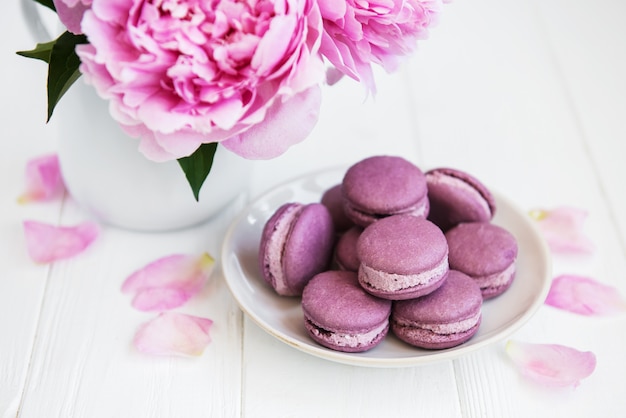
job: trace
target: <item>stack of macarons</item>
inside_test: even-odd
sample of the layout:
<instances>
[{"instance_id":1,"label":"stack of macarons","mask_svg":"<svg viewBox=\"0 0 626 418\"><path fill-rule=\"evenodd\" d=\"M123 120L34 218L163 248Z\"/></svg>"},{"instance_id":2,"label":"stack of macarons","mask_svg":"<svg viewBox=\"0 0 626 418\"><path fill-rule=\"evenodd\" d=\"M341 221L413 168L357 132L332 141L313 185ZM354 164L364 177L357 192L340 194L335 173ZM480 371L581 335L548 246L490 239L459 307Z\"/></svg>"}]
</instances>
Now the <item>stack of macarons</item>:
<instances>
[{"instance_id":1,"label":"stack of macarons","mask_svg":"<svg viewBox=\"0 0 626 418\"><path fill-rule=\"evenodd\" d=\"M301 297L305 328L314 341L331 349L348 352L366 351L378 345L390 330L400 339L414 346L429 349L450 348L469 340L477 331L482 319L482 302L506 292L514 278L518 244L512 234L491 222L495 211L495 200L485 185L469 174L457 169L439 168L424 172L404 158L395 156L374 156L360 161L348 168L341 183L329 188L317 203L286 202L265 223L259 251L259 266L263 278L279 295Z\"/></svg>"}]
</instances>

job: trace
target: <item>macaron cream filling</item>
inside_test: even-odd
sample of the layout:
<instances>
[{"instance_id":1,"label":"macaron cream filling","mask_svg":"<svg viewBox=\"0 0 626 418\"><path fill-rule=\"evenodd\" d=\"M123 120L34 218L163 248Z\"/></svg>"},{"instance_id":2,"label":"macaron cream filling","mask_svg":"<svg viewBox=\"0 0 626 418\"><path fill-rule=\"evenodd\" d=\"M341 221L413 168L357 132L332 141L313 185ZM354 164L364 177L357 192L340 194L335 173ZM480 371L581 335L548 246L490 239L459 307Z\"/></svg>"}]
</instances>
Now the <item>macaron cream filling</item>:
<instances>
[{"instance_id":1,"label":"macaron cream filling","mask_svg":"<svg viewBox=\"0 0 626 418\"><path fill-rule=\"evenodd\" d=\"M470 317L456 322L439 324L426 323L422 323L395 318L394 319L394 326L404 327L408 328L407 332L409 333L413 332L417 333L427 331L427 332L442 335L448 335L462 333L471 330L478 325L482 315L480 311Z\"/></svg>"},{"instance_id":2,"label":"macaron cream filling","mask_svg":"<svg viewBox=\"0 0 626 418\"><path fill-rule=\"evenodd\" d=\"M269 239L267 245L267 250L265 254L265 264L268 268L268 272L274 288L276 289L277 293L282 294L288 290L283 271L281 262L283 259L282 255L289 237L290 229L294 219L297 218L302 210L302 206L294 206L288 208L275 225L275 232Z\"/></svg>"},{"instance_id":3,"label":"macaron cream filling","mask_svg":"<svg viewBox=\"0 0 626 418\"><path fill-rule=\"evenodd\" d=\"M359 281L364 284L374 289L387 292L392 292L429 284L442 278L448 271L448 259L446 255L436 266L429 270L414 274L406 274L388 273L374 269L362 263L359 269Z\"/></svg>"},{"instance_id":4,"label":"macaron cream filling","mask_svg":"<svg viewBox=\"0 0 626 418\"><path fill-rule=\"evenodd\" d=\"M459 321L447 324L431 324L405 320L396 318L395 323L397 326L413 328L424 330L443 335L457 334L460 332L464 332L474 328L480 319L481 315L480 311L470 317Z\"/></svg>"},{"instance_id":5,"label":"macaron cream filling","mask_svg":"<svg viewBox=\"0 0 626 418\"><path fill-rule=\"evenodd\" d=\"M324 341L330 345L337 346L355 348L370 344L380 336L386 334L389 325L389 321L385 321L378 326L369 331L361 333L349 333L330 331L313 322L310 318L306 317L306 321L305 324L309 331L319 339Z\"/></svg>"},{"instance_id":6,"label":"macaron cream filling","mask_svg":"<svg viewBox=\"0 0 626 418\"><path fill-rule=\"evenodd\" d=\"M512 278L515 273L516 267L514 262L503 271L488 275L473 278L481 289L491 288L495 288L507 285L510 283Z\"/></svg>"},{"instance_id":7,"label":"macaron cream filling","mask_svg":"<svg viewBox=\"0 0 626 418\"><path fill-rule=\"evenodd\" d=\"M349 204L346 205L346 211L351 212L358 214L360 217L367 218L373 221L389 216L394 215L399 215L406 214L418 217L426 217L428 213L429 203L427 198L422 198L424 199L419 200L415 205L408 208L396 211L392 213L373 213L360 209L353 205Z\"/></svg>"}]
</instances>

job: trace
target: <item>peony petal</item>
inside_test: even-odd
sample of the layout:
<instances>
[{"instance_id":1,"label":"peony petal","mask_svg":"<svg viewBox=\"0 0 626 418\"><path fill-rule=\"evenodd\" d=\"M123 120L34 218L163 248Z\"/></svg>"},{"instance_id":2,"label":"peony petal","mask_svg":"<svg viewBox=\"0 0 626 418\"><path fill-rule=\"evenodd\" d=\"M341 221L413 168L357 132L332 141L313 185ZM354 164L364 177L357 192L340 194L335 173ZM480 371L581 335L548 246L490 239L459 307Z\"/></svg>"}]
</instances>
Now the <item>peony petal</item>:
<instances>
[{"instance_id":1,"label":"peony petal","mask_svg":"<svg viewBox=\"0 0 626 418\"><path fill-rule=\"evenodd\" d=\"M133 305L137 310L148 311L171 309L181 306L202 289L213 271L215 261L207 252L199 256L182 254L176 254L160 258L139 269L126 278L122 286L122 293L134 293Z\"/></svg>"},{"instance_id":2,"label":"peony petal","mask_svg":"<svg viewBox=\"0 0 626 418\"><path fill-rule=\"evenodd\" d=\"M30 256L35 262L42 263L47 263L61 259L69 258L78 254L86 249L97 237L99 233L99 229L98 225L92 222L87 222L71 227L60 227L34 221L26 221L23 223L27 249Z\"/></svg>"},{"instance_id":3,"label":"peony petal","mask_svg":"<svg viewBox=\"0 0 626 418\"><path fill-rule=\"evenodd\" d=\"M279 106L292 96L320 83L323 78L323 60L318 51L323 24L319 9L313 0L251 3L229 0L210 5L196 1L153 2L120 0L94 1L93 7L84 14L82 25L90 43L76 48L81 61L80 69L87 82L95 87L100 96L109 100L111 114L127 133L141 138L140 150L150 159L164 161L189 156L203 143L220 142L253 128L258 124L265 125L264 119L272 119L271 106ZM317 118L317 110L313 113L297 113L306 119L303 127L286 135L278 136L278 145L266 140L271 145L265 153L254 149L247 153L262 158L279 155L291 144L304 139L308 134L309 117ZM265 148L251 139L252 148ZM55 0L73 4L78 0Z\"/></svg>"},{"instance_id":4,"label":"peony petal","mask_svg":"<svg viewBox=\"0 0 626 418\"><path fill-rule=\"evenodd\" d=\"M321 101L321 91L318 85L301 92L284 103L276 102L268 111L265 120L239 135L233 137L222 142L227 149L245 158L252 159L268 159L276 157L284 153L290 146L302 141L308 136L317 123Z\"/></svg>"},{"instance_id":5,"label":"peony petal","mask_svg":"<svg viewBox=\"0 0 626 418\"><path fill-rule=\"evenodd\" d=\"M181 306L189 300L194 294L180 289L170 288L152 288L142 289L138 291L133 299L132 304L133 307L141 311L163 311L173 309Z\"/></svg>"},{"instance_id":6,"label":"peony petal","mask_svg":"<svg viewBox=\"0 0 626 418\"><path fill-rule=\"evenodd\" d=\"M626 301L618 292L615 288L605 285L587 277L572 275L562 275L555 278L552 283L550 290L545 302L548 305L575 313L588 316L597 315L608 315L626 311Z\"/></svg>"},{"instance_id":7,"label":"peony petal","mask_svg":"<svg viewBox=\"0 0 626 418\"><path fill-rule=\"evenodd\" d=\"M415 50L418 40L427 39L430 27L435 25L442 10L441 0L365 1L338 2L330 0L319 0L318 4L324 21L324 33L319 52L337 69L356 80L364 83L368 92L375 94L376 89L371 65L380 64L388 73L397 69L401 59Z\"/></svg>"},{"instance_id":8,"label":"peony petal","mask_svg":"<svg viewBox=\"0 0 626 418\"><path fill-rule=\"evenodd\" d=\"M332 21L341 19L345 15L347 8L346 2L331 0L317 0L322 16L325 19L334 20Z\"/></svg>"},{"instance_id":9,"label":"peony petal","mask_svg":"<svg viewBox=\"0 0 626 418\"><path fill-rule=\"evenodd\" d=\"M86 10L90 9L91 0L72 1L66 0L53 0L54 5L60 20L71 33L78 34L82 34L81 25L82 18Z\"/></svg>"},{"instance_id":10,"label":"peony petal","mask_svg":"<svg viewBox=\"0 0 626 418\"><path fill-rule=\"evenodd\" d=\"M160 314L155 318L141 326L134 337L134 345L141 353L156 355L189 356L198 356L202 354L205 348L211 341L209 332L213 323L210 319L174 312L165 312Z\"/></svg>"},{"instance_id":11,"label":"peony petal","mask_svg":"<svg viewBox=\"0 0 626 418\"><path fill-rule=\"evenodd\" d=\"M290 46L292 34L296 32L296 28L298 24L297 18L291 14L286 16L278 16L271 20L268 30L265 33L257 47L251 62L251 65L255 72L264 76L271 72L280 62L288 52Z\"/></svg>"},{"instance_id":12,"label":"peony petal","mask_svg":"<svg viewBox=\"0 0 626 418\"><path fill-rule=\"evenodd\" d=\"M587 212L577 208L564 206L549 210L536 209L530 212L530 216L535 219L539 228L542 232L550 248L556 253L591 253L594 249L593 243L584 235L583 228Z\"/></svg>"},{"instance_id":13,"label":"peony petal","mask_svg":"<svg viewBox=\"0 0 626 418\"><path fill-rule=\"evenodd\" d=\"M525 376L535 382L544 386L559 387L578 386L580 380L589 376L593 373L596 365L596 356L591 352L582 352L566 346L551 344L535 344L516 341L508 341L506 345L506 352L520 372Z\"/></svg>"},{"instance_id":14,"label":"peony petal","mask_svg":"<svg viewBox=\"0 0 626 418\"><path fill-rule=\"evenodd\" d=\"M326 83L330 86L334 85L342 79L344 75L345 74L338 70L334 67L331 67L327 69L326 74Z\"/></svg>"},{"instance_id":15,"label":"peony petal","mask_svg":"<svg viewBox=\"0 0 626 418\"><path fill-rule=\"evenodd\" d=\"M27 162L25 173L26 191L17 199L20 204L38 201L47 201L61 195L65 189L60 170L59 160L57 154L48 154L33 159Z\"/></svg>"}]
</instances>

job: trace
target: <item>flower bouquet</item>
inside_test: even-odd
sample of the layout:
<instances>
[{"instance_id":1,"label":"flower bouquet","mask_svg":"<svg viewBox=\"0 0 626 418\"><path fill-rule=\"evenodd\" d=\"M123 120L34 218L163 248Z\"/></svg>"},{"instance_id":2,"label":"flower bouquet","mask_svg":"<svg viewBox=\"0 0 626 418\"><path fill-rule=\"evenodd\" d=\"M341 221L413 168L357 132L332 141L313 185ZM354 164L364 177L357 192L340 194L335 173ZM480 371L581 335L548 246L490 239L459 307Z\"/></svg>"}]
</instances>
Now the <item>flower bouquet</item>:
<instances>
[{"instance_id":1,"label":"flower bouquet","mask_svg":"<svg viewBox=\"0 0 626 418\"><path fill-rule=\"evenodd\" d=\"M400 60L415 49L417 40L426 38L430 26L436 21L444 0L377 0L366 2L351 0L33 0L56 12L67 30L54 40L17 54L45 61L48 65L48 120L64 94L81 75L108 102L111 116L129 136L139 138L138 149L147 159L157 161L178 160L197 200L204 181L209 174L218 145L247 159L269 159L281 155L292 145L305 139L316 124L322 100L321 85L333 83L345 76L362 83L367 93L376 93L372 65L379 65L391 72L398 67Z\"/></svg>"}]
</instances>

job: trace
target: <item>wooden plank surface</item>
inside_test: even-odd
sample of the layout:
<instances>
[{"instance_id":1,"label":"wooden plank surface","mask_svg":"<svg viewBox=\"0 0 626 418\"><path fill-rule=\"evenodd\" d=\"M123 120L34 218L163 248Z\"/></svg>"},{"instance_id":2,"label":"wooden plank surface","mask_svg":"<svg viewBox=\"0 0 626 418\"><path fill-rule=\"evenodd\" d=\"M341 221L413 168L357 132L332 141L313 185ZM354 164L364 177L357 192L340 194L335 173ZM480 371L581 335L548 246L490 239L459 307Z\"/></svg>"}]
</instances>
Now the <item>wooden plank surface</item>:
<instances>
[{"instance_id":1,"label":"wooden plank surface","mask_svg":"<svg viewBox=\"0 0 626 418\"><path fill-rule=\"evenodd\" d=\"M196 228L161 234L139 233L104 227L98 240L81 257L68 262L56 262L50 276L39 324L21 410L21 416L88 416L92 417L129 416L165 417L185 410L185 416L239 416L241 376L241 355L234 354L241 350L241 314L229 294L218 266L208 286L198 295L178 311L212 319L215 325L211 330L212 342L202 357L193 359L157 358L141 355L132 346L133 335L141 324L153 318L157 314L140 312L130 307L130 298L119 291L123 280L135 270L158 258L176 253L199 254L205 250L216 257L227 224L242 205L235 205L212 222ZM83 216L81 210L69 202L64 210L62 221L71 224L81 221Z\"/></svg>"},{"instance_id":2,"label":"wooden plank surface","mask_svg":"<svg viewBox=\"0 0 626 418\"><path fill-rule=\"evenodd\" d=\"M9 24L9 17L21 20L17 1L11 1L3 5L3 13L0 22L3 28L0 43L0 79L5 87L1 96L0 128L0 334L0 416L15 416L19 407L32 349L49 274L50 267L32 264L26 252L21 222L27 219L36 219L52 223L58 222L61 206L61 201L43 205L19 205L16 200L24 190L23 174L25 165L30 158L56 150L54 139L47 134L48 128L44 126L45 116L45 69L43 65L33 62L28 62L14 53L18 50L31 48L33 41L28 34L25 27Z\"/></svg>"},{"instance_id":3,"label":"wooden plank surface","mask_svg":"<svg viewBox=\"0 0 626 418\"><path fill-rule=\"evenodd\" d=\"M425 160L433 164L465 167L511 198L524 210L569 205L585 209L589 214L586 231L597 245L596 253L586 257L553 256L554 274L577 274L592 277L626 292L623 239L623 166L616 163L620 156L626 154L622 118L615 115L626 103L626 96L620 93L623 72L615 71L622 66L626 40L624 29L613 22L623 15L623 4L616 2L604 2L591 10L580 2L539 1L535 2L483 1L454 3L435 39L426 44L412 65L417 76L413 86ZM617 416L626 409L624 386L610 384L614 372L626 373L626 364L615 360L614 351L626 342L623 332L614 331L626 329L623 317L597 320L565 313L546 306L513 338L538 343L558 343L597 353L598 368L592 377L574 391L543 391L520 379L511 368L502 343L455 362L463 416ZM443 64L431 66L432 60L445 60ZM597 50L607 49L601 57L597 56ZM615 91L605 87L616 83Z\"/></svg>"}]
</instances>

